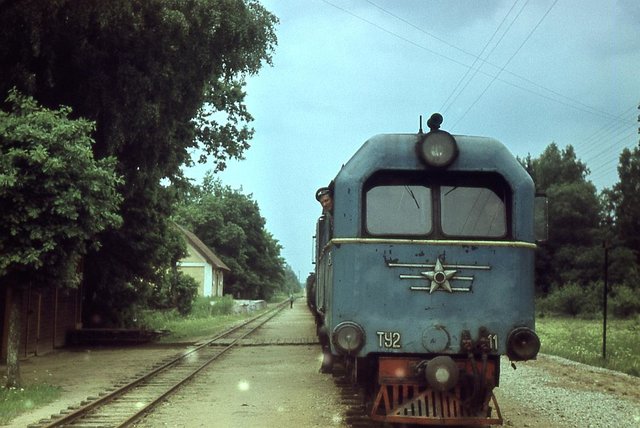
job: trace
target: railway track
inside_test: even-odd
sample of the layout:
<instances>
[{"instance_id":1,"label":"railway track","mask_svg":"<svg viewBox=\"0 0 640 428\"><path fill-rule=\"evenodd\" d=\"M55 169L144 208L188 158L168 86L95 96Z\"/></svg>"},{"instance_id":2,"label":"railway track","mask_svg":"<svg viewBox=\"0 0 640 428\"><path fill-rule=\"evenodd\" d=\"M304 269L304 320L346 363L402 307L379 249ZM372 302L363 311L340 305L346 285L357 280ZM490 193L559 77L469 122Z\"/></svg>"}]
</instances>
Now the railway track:
<instances>
[{"instance_id":1,"label":"railway track","mask_svg":"<svg viewBox=\"0 0 640 428\"><path fill-rule=\"evenodd\" d=\"M135 380L124 384L118 384L98 397L90 398L79 406L62 411L60 415L29 426L31 428L76 427L125 427L130 426L206 367L239 344L284 308L289 301L285 301L272 309L248 320L237 326L184 352L156 364L149 372L138 375Z\"/></svg>"}]
</instances>

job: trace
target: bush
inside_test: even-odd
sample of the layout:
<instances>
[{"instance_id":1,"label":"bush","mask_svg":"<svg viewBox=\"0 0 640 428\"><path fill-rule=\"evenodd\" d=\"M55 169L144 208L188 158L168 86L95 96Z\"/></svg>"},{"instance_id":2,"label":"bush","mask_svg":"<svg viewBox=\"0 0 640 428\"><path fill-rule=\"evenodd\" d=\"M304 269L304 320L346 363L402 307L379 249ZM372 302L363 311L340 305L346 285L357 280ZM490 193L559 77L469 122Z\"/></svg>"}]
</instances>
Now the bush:
<instances>
[{"instance_id":1,"label":"bush","mask_svg":"<svg viewBox=\"0 0 640 428\"><path fill-rule=\"evenodd\" d=\"M230 295L222 297L199 297L195 300L191 314L193 317L200 318L221 315L228 315L233 313L234 301L233 297Z\"/></svg>"},{"instance_id":2,"label":"bush","mask_svg":"<svg viewBox=\"0 0 640 428\"><path fill-rule=\"evenodd\" d=\"M195 279L177 270L173 270L166 273L162 279L153 289L148 301L149 306L154 309L167 309L174 308L182 315L186 315L190 313L195 299L197 295L198 285Z\"/></svg>"},{"instance_id":3,"label":"bush","mask_svg":"<svg viewBox=\"0 0 640 428\"><path fill-rule=\"evenodd\" d=\"M212 307L212 315L229 315L233 313L235 303L233 297L230 295L226 295L226 296L212 300L216 303Z\"/></svg>"},{"instance_id":4,"label":"bush","mask_svg":"<svg viewBox=\"0 0 640 428\"><path fill-rule=\"evenodd\" d=\"M192 309L193 303L196 298L198 289L198 285L195 279L190 276L178 271L174 282L173 295L175 306L179 313L183 315L189 314Z\"/></svg>"},{"instance_id":5,"label":"bush","mask_svg":"<svg viewBox=\"0 0 640 428\"><path fill-rule=\"evenodd\" d=\"M619 287L615 287L613 292L609 300L609 307L613 315L620 318L630 318L640 313L640 299L634 291L628 286L621 286Z\"/></svg>"},{"instance_id":6,"label":"bush","mask_svg":"<svg viewBox=\"0 0 640 428\"><path fill-rule=\"evenodd\" d=\"M591 319L601 306L599 298L599 291L597 291L602 289L595 283L590 286L585 288L575 283L569 283L561 287L553 289L545 298L538 302L538 310L544 312L549 312L560 315L568 315L574 317L582 315Z\"/></svg>"}]
</instances>

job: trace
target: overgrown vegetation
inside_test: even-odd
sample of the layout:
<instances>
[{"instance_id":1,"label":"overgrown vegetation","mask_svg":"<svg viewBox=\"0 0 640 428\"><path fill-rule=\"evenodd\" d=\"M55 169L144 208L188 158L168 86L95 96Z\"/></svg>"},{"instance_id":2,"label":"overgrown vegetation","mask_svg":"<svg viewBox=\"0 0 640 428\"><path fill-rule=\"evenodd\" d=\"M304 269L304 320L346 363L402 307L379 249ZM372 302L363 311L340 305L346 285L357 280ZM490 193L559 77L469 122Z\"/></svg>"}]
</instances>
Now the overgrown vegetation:
<instances>
[{"instance_id":1,"label":"overgrown vegetation","mask_svg":"<svg viewBox=\"0 0 640 428\"><path fill-rule=\"evenodd\" d=\"M144 311L139 323L146 328L154 330L165 330L169 333L161 338L160 342L173 342L185 340L192 340L204 337L210 337L222 331L230 325L254 314L234 313L234 301L232 297L227 296L220 298L211 298L199 297L195 299L192 309L188 315L180 314L178 310L174 308L163 310Z\"/></svg>"},{"instance_id":2,"label":"overgrown vegetation","mask_svg":"<svg viewBox=\"0 0 640 428\"><path fill-rule=\"evenodd\" d=\"M602 312L603 286L605 271L608 284L608 309L613 316L628 318L640 313L640 205L640 196L637 190L640 185L640 146L624 149L619 157L618 172L620 181L610 188L605 188L599 194L589 178L589 168L578 158L571 144L562 149L552 142L537 159L529 157L521 161L534 180L537 192L546 194L548 198L549 218L549 239L539 245L536 255L536 294L542 297L538 307L542 312L575 317L593 318Z\"/></svg>"},{"instance_id":3,"label":"overgrown vegetation","mask_svg":"<svg viewBox=\"0 0 640 428\"><path fill-rule=\"evenodd\" d=\"M177 207L175 218L177 223L187 228L200 238L207 246L213 250L230 269L225 275L225 292L242 299L270 299L273 294L286 286L285 275L285 261L280 257L281 245L266 229L266 221L261 215L258 205L251 197L222 184L209 173L205 176L201 185L187 186Z\"/></svg>"},{"instance_id":4,"label":"overgrown vegetation","mask_svg":"<svg viewBox=\"0 0 640 428\"><path fill-rule=\"evenodd\" d=\"M541 341L541 352L558 356L590 365L602 367L626 373L635 376L640 376L640 343L637 339L640 335L640 316L626 320L612 319L607 321L607 358L603 360L602 355L603 324L601 319L587 320L583 319L560 317L539 317L536 321L536 329Z\"/></svg>"},{"instance_id":5,"label":"overgrown vegetation","mask_svg":"<svg viewBox=\"0 0 640 428\"><path fill-rule=\"evenodd\" d=\"M6 387L20 387L20 379L18 352L22 319L20 313L25 292L30 287L43 288L55 286L76 287L80 281L78 269L87 253L99 249L100 243L98 237L101 232L122 225L122 219L118 213L121 198L116 189L121 180L116 171L115 157L96 161L92 153L94 124L85 120L73 120L71 109L67 107L51 110L41 106L31 97L25 96L12 88L5 101L6 111L0 110L0 244L0 292L7 293L8 315L5 319L7 336L7 369Z\"/></svg>"},{"instance_id":6,"label":"overgrown vegetation","mask_svg":"<svg viewBox=\"0 0 640 428\"><path fill-rule=\"evenodd\" d=\"M12 388L0 387L0 425L8 424L15 417L34 408L44 405L58 398L62 393L61 388L43 384L35 385L17 388Z\"/></svg>"},{"instance_id":7,"label":"overgrown vegetation","mask_svg":"<svg viewBox=\"0 0 640 428\"><path fill-rule=\"evenodd\" d=\"M187 315L192 312L193 306L197 295L198 285L195 279L176 269L171 269L171 271L167 274L157 283L152 286L150 295L146 300L146 304L151 308L161 310L175 309L181 315Z\"/></svg>"},{"instance_id":8,"label":"overgrown vegetation","mask_svg":"<svg viewBox=\"0 0 640 428\"><path fill-rule=\"evenodd\" d=\"M544 297L537 299L536 306L540 316L548 315L578 317L584 319L591 319L602 317L603 312L604 292L602 282L595 282L583 287L576 283L569 283L561 287L555 287ZM622 319L631 318L640 314L640 299L630 286L620 285L609 291L607 302L607 313L611 316Z\"/></svg>"},{"instance_id":9,"label":"overgrown vegetation","mask_svg":"<svg viewBox=\"0 0 640 428\"><path fill-rule=\"evenodd\" d=\"M173 224L170 220L176 196L172 187L165 185L185 182L181 167L193 164L191 154L199 149L201 162L207 162L215 171L223 170L228 159L242 159L254 132L249 126L252 118L245 104L245 83L247 76L257 74L263 65L271 63L271 56L277 41L275 33L277 18L254 0L206 0L191 2L156 0L137 2L114 0L81 2L56 1L3 3L0 24L0 100L4 100L12 87L33 98L43 107L54 110L65 104L73 111L72 119L81 117L96 124L91 137L96 142L85 151L100 162L113 158L117 174L124 178L116 190L122 202L116 214L122 218L121 226L104 229L98 238L102 244L82 257L84 324L88 326L122 326L135 305L147 294L145 288L159 281L170 268L175 255ZM77 263L55 263L60 270L76 272ZM68 173L85 173L81 167L63 164ZM67 251L64 239L58 239L51 247ZM29 235L12 233L16 242L29 241ZM92 181L76 179L74 185L94 186ZM51 219L43 219L44 231L52 230ZM48 247L49 241L34 242L33 248ZM24 204L16 199L6 205L13 209ZM94 209L92 219L110 211ZM63 211L68 206L61 204L56 209ZM47 189L45 181L37 191ZM9 106L5 104L0 106L6 112ZM39 198L24 199L39 202Z\"/></svg>"}]
</instances>

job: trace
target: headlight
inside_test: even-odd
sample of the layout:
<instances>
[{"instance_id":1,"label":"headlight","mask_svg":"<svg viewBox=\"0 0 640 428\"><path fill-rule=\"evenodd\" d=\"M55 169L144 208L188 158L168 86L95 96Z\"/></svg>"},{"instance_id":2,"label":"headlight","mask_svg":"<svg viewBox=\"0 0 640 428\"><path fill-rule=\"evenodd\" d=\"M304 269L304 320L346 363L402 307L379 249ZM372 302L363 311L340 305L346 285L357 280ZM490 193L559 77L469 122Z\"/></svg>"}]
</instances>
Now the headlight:
<instances>
[{"instance_id":1,"label":"headlight","mask_svg":"<svg viewBox=\"0 0 640 428\"><path fill-rule=\"evenodd\" d=\"M362 348L364 344L364 330L356 323L347 321L339 324L334 328L333 337L332 335L334 345L339 352L349 354L354 354Z\"/></svg>"},{"instance_id":2,"label":"headlight","mask_svg":"<svg viewBox=\"0 0 640 428\"><path fill-rule=\"evenodd\" d=\"M525 327L518 327L510 332L507 341L507 355L511 360L518 361L529 360L535 358L540 348L540 340L536 334L532 329Z\"/></svg>"},{"instance_id":3,"label":"headlight","mask_svg":"<svg viewBox=\"0 0 640 428\"><path fill-rule=\"evenodd\" d=\"M428 362L425 369L425 376L428 383L434 390L441 391L447 391L454 387L457 383L459 378L459 368L450 356L438 356L429 361Z\"/></svg>"},{"instance_id":4,"label":"headlight","mask_svg":"<svg viewBox=\"0 0 640 428\"><path fill-rule=\"evenodd\" d=\"M439 130L432 130L423 136L418 142L416 147L420 159L429 166L439 168L443 168L448 166L456 159L458 152L457 143L452 135L445 131Z\"/></svg>"}]
</instances>

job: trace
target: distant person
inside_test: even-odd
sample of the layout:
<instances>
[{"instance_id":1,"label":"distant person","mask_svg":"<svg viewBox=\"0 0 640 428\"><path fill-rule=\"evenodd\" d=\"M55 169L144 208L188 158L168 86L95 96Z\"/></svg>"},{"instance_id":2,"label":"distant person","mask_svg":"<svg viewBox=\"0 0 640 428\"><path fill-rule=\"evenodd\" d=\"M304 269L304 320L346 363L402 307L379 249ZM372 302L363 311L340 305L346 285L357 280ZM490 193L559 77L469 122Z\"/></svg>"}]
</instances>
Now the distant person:
<instances>
[{"instance_id":1,"label":"distant person","mask_svg":"<svg viewBox=\"0 0 640 428\"><path fill-rule=\"evenodd\" d=\"M289 298L290 304L290 308L294 307L293 306L294 298L293 294L290 293Z\"/></svg>"}]
</instances>

